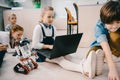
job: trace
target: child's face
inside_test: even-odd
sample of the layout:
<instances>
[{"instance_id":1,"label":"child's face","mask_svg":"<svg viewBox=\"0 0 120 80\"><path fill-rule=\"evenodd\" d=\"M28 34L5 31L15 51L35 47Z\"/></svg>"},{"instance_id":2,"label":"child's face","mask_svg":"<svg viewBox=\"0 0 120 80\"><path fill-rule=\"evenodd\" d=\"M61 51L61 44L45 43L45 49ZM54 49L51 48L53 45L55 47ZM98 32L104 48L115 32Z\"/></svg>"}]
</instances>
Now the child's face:
<instances>
[{"instance_id":1,"label":"child's face","mask_svg":"<svg viewBox=\"0 0 120 80\"><path fill-rule=\"evenodd\" d=\"M117 31L120 27L120 21L113 21L113 22L109 24L105 24L107 29L112 32L113 32Z\"/></svg>"},{"instance_id":2,"label":"child's face","mask_svg":"<svg viewBox=\"0 0 120 80\"><path fill-rule=\"evenodd\" d=\"M52 24L52 23L54 19L54 11L46 11L44 15L42 16L43 22L44 23L46 23L48 25Z\"/></svg>"},{"instance_id":3,"label":"child's face","mask_svg":"<svg viewBox=\"0 0 120 80\"><path fill-rule=\"evenodd\" d=\"M16 16L10 16L9 19L10 23L12 24L16 24Z\"/></svg>"},{"instance_id":4,"label":"child's face","mask_svg":"<svg viewBox=\"0 0 120 80\"><path fill-rule=\"evenodd\" d=\"M13 32L12 31L12 36L15 40L20 41L23 34L23 31L19 31L21 30Z\"/></svg>"}]
</instances>

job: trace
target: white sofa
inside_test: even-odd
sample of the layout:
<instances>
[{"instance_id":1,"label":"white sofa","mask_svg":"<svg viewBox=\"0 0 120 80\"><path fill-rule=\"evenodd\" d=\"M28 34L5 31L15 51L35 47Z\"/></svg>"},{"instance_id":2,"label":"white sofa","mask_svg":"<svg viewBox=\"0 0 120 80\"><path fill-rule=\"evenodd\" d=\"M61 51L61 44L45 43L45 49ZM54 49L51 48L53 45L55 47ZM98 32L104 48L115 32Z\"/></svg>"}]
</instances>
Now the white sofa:
<instances>
[{"instance_id":1,"label":"white sofa","mask_svg":"<svg viewBox=\"0 0 120 80\"><path fill-rule=\"evenodd\" d=\"M46 62L40 63L38 63L39 65L38 69L32 71L27 75L20 74L13 71L13 68L18 62L17 58L12 56L12 54L6 54L4 60L2 67L0 69L0 80L92 80L90 79L88 78L82 75L82 74L78 72L74 72L66 70L65 70L59 66L55 64ZM93 35L94 26L96 22L99 17L98 18L99 12L99 8L100 10L101 5L97 6L79 6L79 32L83 32L84 33L82 39L78 48L76 52L77 53L71 54L72 57L67 59L69 59L71 61L79 64L82 58L85 56L89 49L89 45L94 38L93 37L94 33ZM4 19L5 25L8 23L7 18L9 14L14 12L15 13L17 14L18 20L17 20L19 24L23 26L25 30L25 34L26 36L31 38L32 34L32 29L33 31L34 26L37 22L39 20L38 13L39 15L39 10L31 10L33 11L26 9L28 10L10 11L11 10L4 11ZM54 24L57 28L58 32L58 35L65 34L66 34L66 19L62 19L64 18L60 19L56 19L54 23ZM93 80L107 80L108 68L106 64L104 64L103 74L99 76L96 76ZM118 71L120 72L120 62L117 62ZM28 27L30 27L29 29L28 31ZM20 15L23 14L25 15ZM32 18L33 17L35 18Z\"/></svg>"}]
</instances>

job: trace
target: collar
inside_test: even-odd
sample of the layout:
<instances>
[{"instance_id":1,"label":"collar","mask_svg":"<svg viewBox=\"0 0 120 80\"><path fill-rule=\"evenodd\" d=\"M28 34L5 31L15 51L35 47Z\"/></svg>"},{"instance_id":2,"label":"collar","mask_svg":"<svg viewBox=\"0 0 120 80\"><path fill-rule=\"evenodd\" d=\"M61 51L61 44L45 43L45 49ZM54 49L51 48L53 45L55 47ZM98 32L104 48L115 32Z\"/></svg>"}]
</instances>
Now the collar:
<instances>
[{"instance_id":1,"label":"collar","mask_svg":"<svg viewBox=\"0 0 120 80\"><path fill-rule=\"evenodd\" d=\"M52 27L52 25L48 25L44 23L42 24L46 27L44 28L47 28L51 29Z\"/></svg>"}]
</instances>

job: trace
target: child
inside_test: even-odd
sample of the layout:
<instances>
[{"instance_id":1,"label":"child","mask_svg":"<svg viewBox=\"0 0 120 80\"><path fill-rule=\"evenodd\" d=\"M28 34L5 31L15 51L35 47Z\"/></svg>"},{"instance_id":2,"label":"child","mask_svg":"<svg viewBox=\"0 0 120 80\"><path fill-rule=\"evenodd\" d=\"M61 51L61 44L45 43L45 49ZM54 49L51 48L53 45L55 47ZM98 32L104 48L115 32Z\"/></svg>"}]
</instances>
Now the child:
<instances>
[{"instance_id":1,"label":"child","mask_svg":"<svg viewBox=\"0 0 120 80\"><path fill-rule=\"evenodd\" d=\"M41 11L40 18L41 16L40 20L41 19L39 24L37 25L36 26L33 32L32 47L32 48L37 49L52 49L53 47L54 40L56 35L56 29L52 24L54 16L54 9L52 7L48 6L41 9ZM38 55L40 59L39 61L42 62L46 61L58 64L59 65L65 69L69 70L74 71L80 72L87 76L91 78L93 78L95 74L96 56L96 55L94 51L91 51L88 57L83 60L82 60L80 64L73 63L68 60L63 56L58 58L52 59L50 60L38 53ZM89 69L88 67L89 65Z\"/></svg>"},{"instance_id":2,"label":"child","mask_svg":"<svg viewBox=\"0 0 120 80\"><path fill-rule=\"evenodd\" d=\"M120 46L120 1L110 1L108 2L104 5L103 6L100 11L100 19L97 23L95 27L95 40L91 45L92 49L91 47L90 51L93 50L95 51L99 49L102 49L103 51L102 50L99 56L97 56L97 65L96 67L100 69L97 69L98 71L97 75L100 75L102 72L102 68L103 64L104 54L105 52L105 57L107 61L109 70L108 76L108 80L120 80L119 77L115 63L113 62L112 55L117 56L115 57L120 57L120 48L119 50ZM104 50L104 53L103 52Z\"/></svg>"},{"instance_id":3,"label":"child","mask_svg":"<svg viewBox=\"0 0 120 80\"><path fill-rule=\"evenodd\" d=\"M11 14L8 19L8 20L10 23L5 27L5 31L9 31L8 32L11 30L12 26L15 26L16 24L17 19L16 14Z\"/></svg>"},{"instance_id":4,"label":"child","mask_svg":"<svg viewBox=\"0 0 120 80\"><path fill-rule=\"evenodd\" d=\"M7 35L6 40L8 41L4 42L4 39L3 41L1 37L0 40L1 41L0 44L0 67L3 61L4 56L8 47L10 48L14 48L15 47L15 43L17 43L22 39L20 39L22 35L24 30L23 29L21 26L17 25L13 26L10 32L11 33ZM6 34L5 35L6 37Z\"/></svg>"},{"instance_id":5,"label":"child","mask_svg":"<svg viewBox=\"0 0 120 80\"><path fill-rule=\"evenodd\" d=\"M12 26L18 25L16 23L17 19L16 14L15 15L14 13L10 15L8 19L10 23L10 24L7 25L5 29L5 31L9 31L8 32L11 30ZM22 38L29 42L29 44L32 40L27 38L23 35Z\"/></svg>"},{"instance_id":6,"label":"child","mask_svg":"<svg viewBox=\"0 0 120 80\"><path fill-rule=\"evenodd\" d=\"M31 71L29 70L36 69L38 65L37 64L32 58L32 56L36 56L35 55L31 53L29 48L27 44L28 43L30 43L25 40L22 40L21 38L23 34L24 30L23 27L19 26L20 25L15 25L14 27L13 25L10 31L9 40L10 44L9 42L11 48L15 49L17 52L13 55L18 55L18 56L20 60L20 62L14 67L14 71L20 73L27 74ZM29 52L29 56L28 54ZM25 56L26 55L28 56Z\"/></svg>"},{"instance_id":7,"label":"child","mask_svg":"<svg viewBox=\"0 0 120 80\"><path fill-rule=\"evenodd\" d=\"M21 40L21 36L22 37L24 31L23 27L19 26L20 25L15 25L14 27L13 25L10 31L9 38L10 42L9 40L10 44L11 49L12 48L15 48L15 46L19 46L18 45Z\"/></svg>"}]
</instances>

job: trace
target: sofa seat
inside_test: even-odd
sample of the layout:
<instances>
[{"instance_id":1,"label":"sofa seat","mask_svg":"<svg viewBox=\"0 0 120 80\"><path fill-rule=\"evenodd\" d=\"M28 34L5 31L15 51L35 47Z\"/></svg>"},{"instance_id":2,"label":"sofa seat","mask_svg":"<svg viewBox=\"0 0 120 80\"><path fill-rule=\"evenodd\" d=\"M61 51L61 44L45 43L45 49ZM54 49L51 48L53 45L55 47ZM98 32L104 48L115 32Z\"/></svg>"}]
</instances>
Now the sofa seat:
<instances>
[{"instance_id":1,"label":"sofa seat","mask_svg":"<svg viewBox=\"0 0 120 80\"><path fill-rule=\"evenodd\" d=\"M17 80L92 80L87 77L82 75L81 73L77 72L69 71L62 68L56 64L45 62L40 63L38 62L39 67L38 68L38 69L33 70L27 75L16 73L13 71L13 67L18 63L18 59L17 58L12 56L12 54L8 53L5 56L4 61L3 59L3 63L0 69L0 80L14 80L12 79ZM77 63L78 64L79 64L81 60L86 54L89 49L90 48L78 48L77 52L73 54L70 54L71 57L69 59L66 55L66 58L73 62ZM96 80L107 80L108 68L106 64L106 62L104 65L103 74L99 76L97 76L93 79ZM118 71L120 72L120 62L119 62L117 64L116 62L118 69L119 67Z\"/></svg>"}]
</instances>

